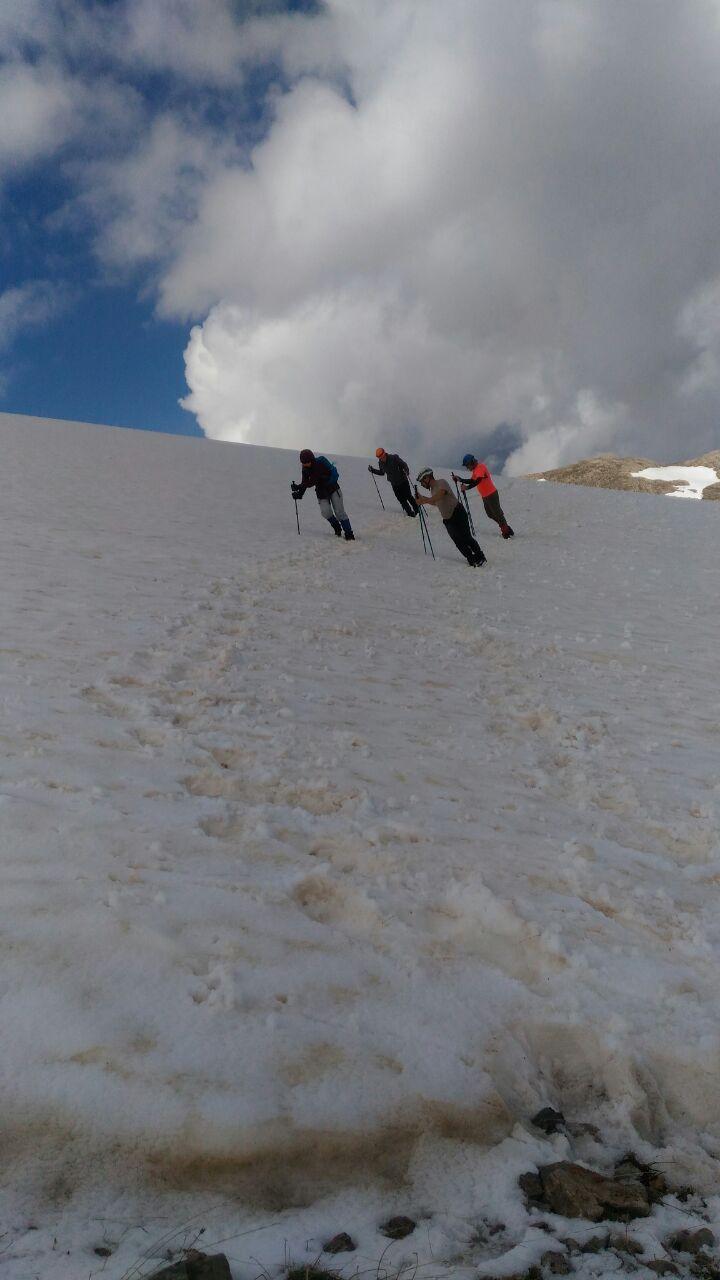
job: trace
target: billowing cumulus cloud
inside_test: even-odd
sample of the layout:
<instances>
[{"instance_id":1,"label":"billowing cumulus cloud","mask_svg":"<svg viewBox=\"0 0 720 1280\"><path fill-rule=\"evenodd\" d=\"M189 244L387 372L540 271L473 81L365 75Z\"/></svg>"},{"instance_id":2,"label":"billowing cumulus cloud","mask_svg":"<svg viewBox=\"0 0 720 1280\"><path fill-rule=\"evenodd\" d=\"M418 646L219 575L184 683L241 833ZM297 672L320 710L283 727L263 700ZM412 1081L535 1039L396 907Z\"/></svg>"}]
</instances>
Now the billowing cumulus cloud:
<instances>
[{"instance_id":1,"label":"billowing cumulus cloud","mask_svg":"<svg viewBox=\"0 0 720 1280\"><path fill-rule=\"evenodd\" d=\"M466 447L489 450L514 473L608 449L675 459L716 446L720 399L720 166L715 162L720 125L720 4L706 0L316 0L115 0L114 4L27 1L38 21L30 25L0 0L0 45L7 53L6 90L16 102L25 85L29 110L17 113L12 159L61 153L73 190L63 216L85 219L101 267L139 273L141 287L156 292L158 314L188 323L186 405L210 437L363 453L380 441L434 460L449 460Z\"/></svg>"},{"instance_id":2,"label":"billowing cumulus cloud","mask_svg":"<svg viewBox=\"0 0 720 1280\"><path fill-rule=\"evenodd\" d=\"M323 21L323 54L334 58L334 75L309 69L278 102L273 127L253 152L251 166L224 169L206 185L198 212L161 284L160 307L173 316L210 311L193 331L186 355L190 407L208 434L220 438L365 451L379 439L444 456L446 442L483 440L500 420L518 423L525 442L510 458L510 470L550 465L608 447L671 456L716 444L719 340L715 278L720 266L720 169L714 159L720 121L718 8L705 0L655 3L607 4L606 0L427 0L385 0L381 3L330 0ZM295 30L286 50L298 75L304 51Z\"/></svg>"}]
</instances>

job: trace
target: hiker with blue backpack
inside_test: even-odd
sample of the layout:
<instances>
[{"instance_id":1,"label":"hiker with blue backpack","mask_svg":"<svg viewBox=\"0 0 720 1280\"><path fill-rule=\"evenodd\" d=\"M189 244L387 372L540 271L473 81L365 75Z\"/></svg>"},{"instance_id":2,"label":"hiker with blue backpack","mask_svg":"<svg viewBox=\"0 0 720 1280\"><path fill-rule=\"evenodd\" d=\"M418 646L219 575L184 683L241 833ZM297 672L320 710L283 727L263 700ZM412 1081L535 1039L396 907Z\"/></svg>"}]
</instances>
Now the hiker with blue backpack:
<instances>
[{"instance_id":1,"label":"hiker with blue backpack","mask_svg":"<svg viewBox=\"0 0 720 1280\"><path fill-rule=\"evenodd\" d=\"M316 456L310 449L303 449L299 455L302 471L302 478L299 484L293 482L291 486L292 496L296 502L301 499L308 488L314 487L322 515L330 524L336 536L340 537L344 534L346 541L354 540L354 533L344 508L342 493L339 486L338 468L323 455Z\"/></svg>"}]
</instances>

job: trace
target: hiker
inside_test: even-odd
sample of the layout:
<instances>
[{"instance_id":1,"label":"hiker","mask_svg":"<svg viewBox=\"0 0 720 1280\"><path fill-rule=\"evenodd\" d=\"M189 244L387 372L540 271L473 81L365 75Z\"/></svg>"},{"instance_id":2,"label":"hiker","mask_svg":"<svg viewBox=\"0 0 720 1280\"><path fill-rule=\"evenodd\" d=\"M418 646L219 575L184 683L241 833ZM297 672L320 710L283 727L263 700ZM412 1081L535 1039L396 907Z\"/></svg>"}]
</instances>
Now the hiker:
<instances>
[{"instance_id":1,"label":"hiker","mask_svg":"<svg viewBox=\"0 0 720 1280\"><path fill-rule=\"evenodd\" d=\"M375 456L378 460L379 469L369 465L368 469L373 475L386 477L390 484L396 497L406 514L411 517L417 517L419 509L417 503L411 492L409 481L409 468L406 462L397 454L388 454L383 447L377 447Z\"/></svg>"},{"instance_id":2,"label":"hiker","mask_svg":"<svg viewBox=\"0 0 720 1280\"><path fill-rule=\"evenodd\" d=\"M471 471L471 477L469 481L452 473L453 480L457 483L461 483L463 493L470 489L478 488L487 516L498 524L502 535L505 540L514 536L514 531L509 525L500 504L499 495L487 466L468 453L464 456L462 466Z\"/></svg>"},{"instance_id":3,"label":"hiker","mask_svg":"<svg viewBox=\"0 0 720 1280\"><path fill-rule=\"evenodd\" d=\"M292 496L296 500L301 499L308 488L315 487L317 499L323 516L330 524L337 537L344 535L346 540L355 540L351 525L344 508L337 469L324 455L316 456L310 449L303 449L299 455L302 471L302 478L299 484L291 483Z\"/></svg>"},{"instance_id":4,"label":"hiker","mask_svg":"<svg viewBox=\"0 0 720 1280\"><path fill-rule=\"evenodd\" d=\"M419 505L432 505L437 507L449 535L471 567L479 567L486 563L486 558L470 530L469 518L463 506L452 491L446 480L435 478L431 468L423 468L417 476L417 482L430 492L430 498L422 497L416 492L416 499Z\"/></svg>"}]
</instances>

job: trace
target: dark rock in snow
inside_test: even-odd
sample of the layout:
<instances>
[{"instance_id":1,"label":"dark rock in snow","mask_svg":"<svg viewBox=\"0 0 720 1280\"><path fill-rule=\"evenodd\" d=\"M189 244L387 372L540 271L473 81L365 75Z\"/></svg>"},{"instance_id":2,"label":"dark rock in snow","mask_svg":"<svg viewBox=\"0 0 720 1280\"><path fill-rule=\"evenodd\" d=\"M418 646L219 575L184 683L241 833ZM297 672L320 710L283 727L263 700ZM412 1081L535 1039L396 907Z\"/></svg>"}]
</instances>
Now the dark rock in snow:
<instances>
[{"instance_id":1,"label":"dark rock in snow","mask_svg":"<svg viewBox=\"0 0 720 1280\"><path fill-rule=\"evenodd\" d=\"M113 1250L109 1247L104 1245L94 1247L93 1251L99 1258L108 1258L112 1256Z\"/></svg>"},{"instance_id":2,"label":"dark rock in snow","mask_svg":"<svg viewBox=\"0 0 720 1280\"><path fill-rule=\"evenodd\" d=\"M563 1161L545 1166L538 1171L541 1188L541 1199L537 1200L534 1182L526 1186L521 1178L520 1185L527 1193L532 1187L532 1205L566 1217L587 1219L597 1222L607 1219L626 1221L649 1215L650 1209L648 1193L640 1181L618 1181L571 1162Z\"/></svg>"},{"instance_id":3,"label":"dark rock in snow","mask_svg":"<svg viewBox=\"0 0 720 1280\"><path fill-rule=\"evenodd\" d=\"M671 1261L663 1259L655 1259L644 1264L648 1269L661 1276L668 1275L676 1275L680 1274L676 1265Z\"/></svg>"},{"instance_id":4,"label":"dark rock in snow","mask_svg":"<svg viewBox=\"0 0 720 1280\"><path fill-rule=\"evenodd\" d=\"M336 1234L333 1238L323 1245L323 1252L330 1254L336 1254L354 1251L357 1247L355 1242L346 1232Z\"/></svg>"},{"instance_id":5,"label":"dark rock in snow","mask_svg":"<svg viewBox=\"0 0 720 1280\"><path fill-rule=\"evenodd\" d=\"M703 1250L700 1250L694 1257L690 1266L690 1273L699 1280L720 1280L720 1269L717 1264L716 1260Z\"/></svg>"},{"instance_id":6,"label":"dark rock in snow","mask_svg":"<svg viewBox=\"0 0 720 1280\"><path fill-rule=\"evenodd\" d=\"M601 1133L597 1126L590 1123L580 1122L567 1122L566 1125L567 1130L570 1135L577 1138L584 1137L591 1137L595 1142L602 1143Z\"/></svg>"},{"instance_id":7,"label":"dark rock in snow","mask_svg":"<svg viewBox=\"0 0 720 1280\"><path fill-rule=\"evenodd\" d=\"M697 1254L706 1247L713 1247L715 1243L715 1236L709 1228L704 1227L694 1231L685 1229L676 1233L665 1243L670 1247L681 1252Z\"/></svg>"},{"instance_id":8,"label":"dark rock in snow","mask_svg":"<svg viewBox=\"0 0 720 1280\"><path fill-rule=\"evenodd\" d=\"M521 1174L518 1180L518 1184L525 1195L528 1206L542 1209L546 1208L544 1200L542 1181L538 1173L528 1172Z\"/></svg>"},{"instance_id":9,"label":"dark rock in snow","mask_svg":"<svg viewBox=\"0 0 720 1280\"><path fill-rule=\"evenodd\" d=\"M584 1240L580 1245L580 1251L585 1254L596 1254L604 1251L609 1247L610 1239L608 1233L604 1233L600 1235L594 1235Z\"/></svg>"},{"instance_id":10,"label":"dark rock in snow","mask_svg":"<svg viewBox=\"0 0 720 1280\"><path fill-rule=\"evenodd\" d=\"M569 1259L565 1253L554 1250L548 1250L542 1256L540 1262L542 1267L554 1275L565 1275L570 1274L572 1270L572 1266Z\"/></svg>"},{"instance_id":11,"label":"dark rock in snow","mask_svg":"<svg viewBox=\"0 0 720 1280\"><path fill-rule=\"evenodd\" d=\"M149 1280L232 1280L231 1274L227 1258L221 1254L211 1256L195 1253L186 1259L172 1264L152 1274Z\"/></svg>"},{"instance_id":12,"label":"dark rock in snow","mask_svg":"<svg viewBox=\"0 0 720 1280\"><path fill-rule=\"evenodd\" d=\"M390 1219L380 1227L381 1233L387 1237L396 1240L403 1239L414 1231L416 1226L416 1222L408 1217L400 1215Z\"/></svg>"},{"instance_id":13,"label":"dark rock in snow","mask_svg":"<svg viewBox=\"0 0 720 1280\"><path fill-rule=\"evenodd\" d=\"M550 1107L545 1107L538 1112L532 1119L531 1123L545 1133L549 1135L565 1130L565 1120L564 1115Z\"/></svg>"},{"instance_id":14,"label":"dark rock in snow","mask_svg":"<svg viewBox=\"0 0 720 1280\"><path fill-rule=\"evenodd\" d=\"M656 1203L666 1195L668 1190L666 1181L663 1175L651 1166L641 1161L630 1151L623 1158L615 1167L614 1175L615 1179L626 1182L639 1181L645 1188L651 1203Z\"/></svg>"},{"instance_id":15,"label":"dark rock in snow","mask_svg":"<svg viewBox=\"0 0 720 1280\"><path fill-rule=\"evenodd\" d=\"M619 1234L612 1237L610 1242L611 1247L621 1252L624 1252L634 1256L640 1256L644 1251L644 1247L642 1243L635 1239L626 1235Z\"/></svg>"}]
</instances>

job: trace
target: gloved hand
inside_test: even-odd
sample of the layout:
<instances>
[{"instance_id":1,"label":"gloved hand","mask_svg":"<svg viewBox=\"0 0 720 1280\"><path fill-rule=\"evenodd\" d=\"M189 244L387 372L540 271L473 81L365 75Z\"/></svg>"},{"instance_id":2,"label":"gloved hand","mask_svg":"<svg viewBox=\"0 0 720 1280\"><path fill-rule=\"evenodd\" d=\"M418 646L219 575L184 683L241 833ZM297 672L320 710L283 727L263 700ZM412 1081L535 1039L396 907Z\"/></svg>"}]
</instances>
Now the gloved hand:
<instances>
[{"instance_id":1,"label":"gloved hand","mask_svg":"<svg viewBox=\"0 0 720 1280\"><path fill-rule=\"evenodd\" d=\"M373 473L373 469L371 464L369 464L368 467L368 471L371 473Z\"/></svg>"},{"instance_id":2,"label":"gloved hand","mask_svg":"<svg viewBox=\"0 0 720 1280\"><path fill-rule=\"evenodd\" d=\"M291 483L291 489L292 495L295 500L299 500L302 499L304 492L302 486L296 483Z\"/></svg>"}]
</instances>

